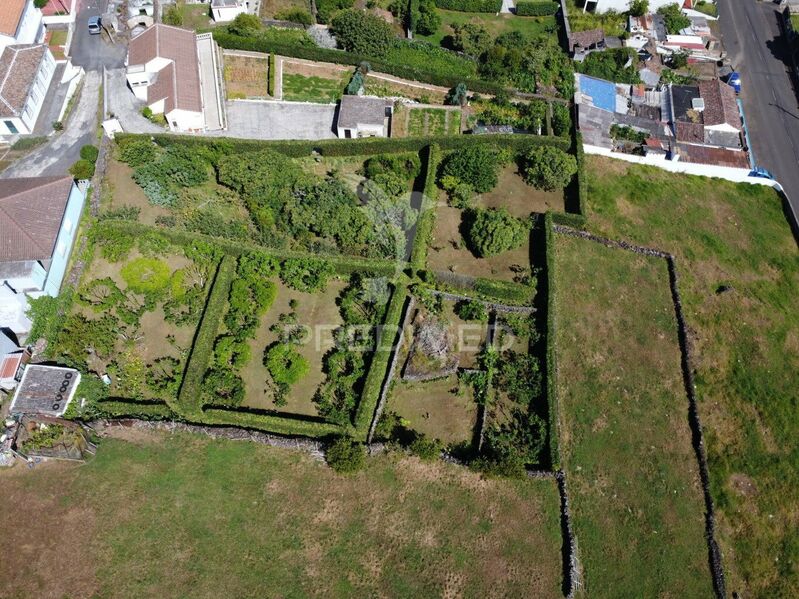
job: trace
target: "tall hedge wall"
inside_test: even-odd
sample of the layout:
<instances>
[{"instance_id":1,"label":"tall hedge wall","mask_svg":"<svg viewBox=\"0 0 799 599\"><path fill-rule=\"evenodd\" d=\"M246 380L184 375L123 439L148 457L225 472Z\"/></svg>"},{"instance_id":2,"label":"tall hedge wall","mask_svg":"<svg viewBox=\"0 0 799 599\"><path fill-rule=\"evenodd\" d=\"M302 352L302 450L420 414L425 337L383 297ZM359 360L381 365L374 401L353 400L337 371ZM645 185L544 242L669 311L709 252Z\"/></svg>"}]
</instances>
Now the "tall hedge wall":
<instances>
[{"instance_id":1,"label":"tall hedge wall","mask_svg":"<svg viewBox=\"0 0 799 599\"><path fill-rule=\"evenodd\" d=\"M203 378L210 361L218 331L227 304L230 287L235 274L236 266L236 258L230 255L225 255L222 259L218 268L189 356L183 379L178 396L178 410L192 418L199 419L201 415L202 404L201 399L201 387Z\"/></svg>"},{"instance_id":2,"label":"tall hedge wall","mask_svg":"<svg viewBox=\"0 0 799 599\"><path fill-rule=\"evenodd\" d=\"M203 423L223 426L233 426L257 430L287 436L323 437L342 434L347 431L336 424L309 421L276 415L256 414L244 411L231 410L219 408L210 408L205 410L201 419Z\"/></svg>"},{"instance_id":3,"label":"tall hedge wall","mask_svg":"<svg viewBox=\"0 0 799 599\"><path fill-rule=\"evenodd\" d=\"M465 12L492 13L499 13L502 7L502 0L435 0L436 6L441 9Z\"/></svg>"},{"instance_id":4,"label":"tall hedge wall","mask_svg":"<svg viewBox=\"0 0 799 599\"><path fill-rule=\"evenodd\" d=\"M436 183L437 172L441 157L439 146L434 144L427 147L426 171L422 202L422 210L417 221L416 230L411 256L411 267L415 271L426 268L428 249L435 223L435 211L438 189Z\"/></svg>"},{"instance_id":5,"label":"tall hedge wall","mask_svg":"<svg viewBox=\"0 0 799 599\"><path fill-rule=\"evenodd\" d=\"M518 0L516 3L516 16L550 16L555 14L559 9L559 4L550 0Z\"/></svg>"},{"instance_id":6,"label":"tall hedge wall","mask_svg":"<svg viewBox=\"0 0 799 599\"><path fill-rule=\"evenodd\" d=\"M316 46L306 46L276 43L258 38L233 35L220 30L214 30L213 35L216 42L223 48L276 54L309 60L357 66L363 62L369 62L374 71L386 73L401 78L447 87L454 87L461 82L465 83L470 90L487 94L496 94L505 88L501 85L477 79L467 79L408 65L384 61L376 57L360 55L339 50L327 49ZM501 6L501 0L491 0L497 6ZM486 12L498 12L498 9Z\"/></svg>"},{"instance_id":7,"label":"tall hedge wall","mask_svg":"<svg viewBox=\"0 0 799 599\"><path fill-rule=\"evenodd\" d=\"M545 381L549 416L549 439L550 461L553 470L560 470L559 421L559 408L557 382L557 356L555 344L556 329L555 315L557 296L557 288L555 279L554 256L555 246L552 213L547 213L545 217L546 255L546 274L547 312L546 341L546 377Z\"/></svg>"}]
</instances>

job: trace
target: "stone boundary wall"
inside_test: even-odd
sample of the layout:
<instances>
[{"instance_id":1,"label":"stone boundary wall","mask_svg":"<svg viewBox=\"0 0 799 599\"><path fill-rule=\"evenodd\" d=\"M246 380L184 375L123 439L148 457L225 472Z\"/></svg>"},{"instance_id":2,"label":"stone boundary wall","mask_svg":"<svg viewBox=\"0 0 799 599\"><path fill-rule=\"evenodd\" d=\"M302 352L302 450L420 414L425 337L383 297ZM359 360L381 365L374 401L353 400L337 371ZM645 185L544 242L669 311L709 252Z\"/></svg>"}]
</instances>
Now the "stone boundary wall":
<instances>
[{"instance_id":1,"label":"stone boundary wall","mask_svg":"<svg viewBox=\"0 0 799 599\"><path fill-rule=\"evenodd\" d=\"M432 289L428 289L430 294L440 297L445 300L452 301L473 301L482 304L491 311L498 312L512 313L529 314L535 312L535 308L528 306L514 306L496 303L465 295L456 294Z\"/></svg>"},{"instance_id":2,"label":"stone boundary wall","mask_svg":"<svg viewBox=\"0 0 799 599\"><path fill-rule=\"evenodd\" d=\"M715 510L710 488L710 479L702 428L696 398L688 328L684 318L679 287L679 280L675 257L670 253L655 249L593 235L587 232L560 225L552 225L555 232L596 242L610 248L627 250L641 255L666 259L670 282L670 288L678 327L678 336L681 353L681 364L683 381L689 404L689 424L692 435L692 445L698 462L700 479L705 503L705 534L708 545L708 558L716 597L722 599L726 598L726 588L720 547L715 539Z\"/></svg>"},{"instance_id":3,"label":"stone boundary wall","mask_svg":"<svg viewBox=\"0 0 799 599\"><path fill-rule=\"evenodd\" d=\"M580 568L577 553L577 542L571 525L570 504L566 484L566 475L564 471L560 470L553 474L556 478L561 504L561 530L563 542L562 555L563 572L562 591L565 597L572 599L577 589L581 584Z\"/></svg>"}]
</instances>

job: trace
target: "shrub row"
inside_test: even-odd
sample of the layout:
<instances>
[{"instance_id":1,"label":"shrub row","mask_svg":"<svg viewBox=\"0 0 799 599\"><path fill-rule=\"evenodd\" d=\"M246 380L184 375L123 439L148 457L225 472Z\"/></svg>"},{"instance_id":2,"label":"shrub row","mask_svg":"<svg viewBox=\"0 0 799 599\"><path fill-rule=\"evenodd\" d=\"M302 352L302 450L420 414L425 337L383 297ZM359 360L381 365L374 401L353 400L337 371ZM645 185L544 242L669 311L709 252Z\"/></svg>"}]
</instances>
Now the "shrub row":
<instances>
[{"instance_id":1,"label":"shrub row","mask_svg":"<svg viewBox=\"0 0 799 599\"><path fill-rule=\"evenodd\" d=\"M203 411L202 421L207 424L248 428L286 436L324 437L332 435L339 435L345 432L340 426L331 423L307 421L283 416L260 414L250 412L218 408L210 408Z\"/></svg>"},{"instance_id":2,"label":"shrub row","mask_svg":"<svg viewBox=\"0 0 799 599\"><path fill-rule=\"evenodd\" d=\"M312 258L326 261L332 265L336 273L340 275L348 275L356 272L372 274L378 276L393 276L396 271L396 263L390 261L362 258L354 256L318 254L281 249L270 248L253 243L210 236L205 234L165 228L157 230L176 245L185 245L197 241L207 242L220 248L227 254L235 257L247 252L258 252L280 260L293 258L298 259L307 259ZM102 222L100 226L126 231L134 235L140 235L153 230L152 226L130 221L109 220Z\"/></svg>"},{"instance_id":3,"label":"shrub row","mask_svg":"<svg viewBox=\"0 0 799 599\"><path fill-rule=\"evenodd\" d=\"M100 401L96 404L98 409L104 417L113 418L122 418L126 417L147 420L168 420L175 419L177 415L166 403L160 402L138 402L119 399L113 400Z\"/></svg>"},{"instance_id":4,"label":"shrub row","mask_svg":"<svg viewBox=\"0 0 799 599\"><path fill-rule=\"evenodd\" d=\"M476 297L491 302L504 304L529 306L534 298L535 291L533 287L509 281L502 281L489 279L461 277L454 277L450 280L445 280L431 271L419 271L419 277L427 285L441 291Z\"/></svg>"},{"instance_id":5,"label":"shrub row","mask_svg":"<svg viewBox=\"0 0 799 599\"><path fill-rule=\"evenodd\" d=\"M548 425L549 433L550 464L552 469L556 471L560 469L559 434L559 407L557 387L557 357L555 343L555 314L557 294L554 265L554 249L553 214L548 212L545 217L545 250L546 256L545 291L547 295L547 321L545 334L546 348L546 365L545 386L547 398L549 421Z\"/></svg>"},{"instance_id":6,"label":"shrub row","mask_svg":"<svg viewBox=\"0 0 799 599\"><path fill-rule=\"evenodd\" d=\"M418 218L411 256L411 266L414 271L426 269L428 248L430 243L435 222L435 209L438 188L436 184L437 171L441 156L438 145L432 144L427 149L425 180L423 190L422 206L423 210Z\"/></svg>"},{"instance_id":7,"label":"shrub row","mask_svg":"<svg viewBox=\"0 0 799 599\"><path fill-rule=\"evenodd\" d=\"M158 145L165 148L172 146L211 146L227 154L253 151L272 150L291 157L306 157L315 152L328 157L371 155L385 153L418 152L428 145L436 143L442 151L455 150L481 143L509 148L519 153L541 145L550 145L569 152L573 144L566 138L550 136L520 135L488 135L432 136L424 138L380 138L376 137L345 140L332 140L310 141L303 140L281 141L270 141L227 138L223 139L211 139L198 136L185 136L165 134L157 134L150 136L138 135L146 139L153 138ZM116 134L119 141L136 136L136 134Z\"/></svg>"},{"instance_id":8,"label":"shrub row","mask_svg":"<svg viewBox=\"0 0 799 599\"><path fill-rule=\"evenodd\" d=\"M505 87L492 82L455 76L449 72L443 73L424 68L410 66L407 61L401 62L388 62L372 56L365 56L343 51L303 45L278 43L253 37L244 37L230 34L216 29L213 33L215 41L224 48L276 54L309 60L357 66L364 62L369 62L373 70L406 79L447 87L454 87L459 83L464 82L470 90L487 94L497 94ZM493 9L488 12L499 12Z\"/></svg>"},{"instance_id":9,"label":"shrub row","mask_svg":"<svg viewBox=\"0 0 799 599\"><path fill-rule=\"evenodd\" d=\"M585 169L586 168L582 134L575 130L573 151L577 160L578 170L576 176L576 182L578 202L578 210L580 215L586 218L585 204L585 200L587 192L587 179ZM574 119L574 125L576 130L577 119Z\"/></svg>"},{"instance_id":10,"label":"shrub row","mask_svg":"<svg viewBox=\"0 0 799 599\"><path fill-rule=\"evenodd\" d=\"M550 16L555 14L559 8L559 4L550 0L518 0L516 3L516 16Z\"/></svg>"},{"instance_id":11,"label":"shrub row","mask_svg":"<svg viewBox=\"0 0 799 599\"><path fill-rule=\"evenodd\" d=\"M268 81L267 83L268 87L267 91L269 96L275 98L276 68L276 61L274 53L270 53L268 63Z\"/></svg>"},{"instance_id":12,"label":"shrub row","mask_svg":"<svg viewBox=\"0 0 799 599\"><path fill-rule=\"evenodd\" d=\"M499 13L502 7L502 0L435 0L436 6L441 9L465 12L492 13Z\"/></svg>"},{"instance_id":13,"label":"shrub row","mask_svg":"<svg viewBox=\"0 0 799 599\"><path fill-rule=\"evenodd\" d=\"M236 271L236 260L232 255L227 255L222 258L215 277L206 304L204 312L196 333L178 396L178 404L181 410L195 418L199 415L201 408L201 388L204 375L210 362L219 327L228 301L229 290Z\"/></svg>"},{"instance_id":14,"label":"shrub row","mask_svg":"<svg viewBox=\"0 0 799 599\"><path fill-rule=\"evenodd\" d=\"M583 228L587 220L586 217L581 214L554 212L552 214L552 220L554 224L567 226L580 229Z\"/></svg>"},{"instance_id":15,"label":"shrub row","mask_svg":"<svg viewBox=\"0 0 799 599\"><path fill-rule=\"evenodd\" d=\"M398 282L394 290L385 315L383 329L364 384L360 402L357 409L355 419L355 437L359 440L365 440L367 436L380 396L383 383L387 373L393 347L398 330L407 293L407 283Z\"/></svg>"}]
</instances>

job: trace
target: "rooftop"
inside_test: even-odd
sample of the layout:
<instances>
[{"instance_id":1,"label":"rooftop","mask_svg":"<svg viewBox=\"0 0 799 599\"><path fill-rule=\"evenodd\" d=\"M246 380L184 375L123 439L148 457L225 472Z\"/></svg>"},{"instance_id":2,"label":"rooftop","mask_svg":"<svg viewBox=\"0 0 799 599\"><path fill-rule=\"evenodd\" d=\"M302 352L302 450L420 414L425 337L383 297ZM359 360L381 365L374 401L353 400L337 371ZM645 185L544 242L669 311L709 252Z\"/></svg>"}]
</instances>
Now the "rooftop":
<instances>
[{"instance_id":1,"label":"rooftop","mask_svg":"<svg viewBox=\"0 0 799 599\"><path fill-rule=\"evenodd\" d=\"M6 179L0 187L0 229L4 233L0 238L0 262L14 262L34 260L47 260L52 257L73 182L72 176Z\"/></svg>"},{"instance_id":2,"label":"rooftop","mask_svg":"<svg viewBox=\"0 0 799 599\"><path fill-rule=\"evenodd\" d=\"M173 66L161 69L157 74L157 81L148 88L148 102L152 103L165 99L165 112L169 112L175 108L195 112L202 112L202 97L196 36L194 32L188 30L161 24L155 24L130 41L128 53L128 66L143 65L158 57L172 60Z\"/></svg>"},{"instance_id":3,"label":"rooftop","mask_svg":"<svg viewBox=\"0 0 799 599\"><path fill-rule=\"evenodd\" d=\"M27 365L15 394L9 412L13 414L40 414L54 416L62 416L74 395L81 378L80 373L76 369L41 365Z\"/></svg>"},{"instance_id":4,"label":"rooftop","mask_svg":"<svg viewBox=\"0 0 799 599\"><path fill-rule=\"evenodd\" d=\"M0 56L0 117L16 117L22 113L31 88L36 78L41 62L47 50L45 44L23 44L7 46Z\"/></svg>"},{"instance_id":5,"label":"rooftop","mask_svg":"<svg viewBox=\"0 0 799 599\"><path fill-rule=\"evenodd\" d=\"M699 93L705 104L704 117L705 126L713 126L726 124L738 130L742 128L735 92L732 87L716 79L715 80L701 81L699 85Z\"/></svg>"},{"instance_id":6,"label":"rooftop","mask_svg":"<svg viewBox=\"0 0 799 599\"><path fill-rule=\"evenodd\" d=\"M357 128L358 125L369 125L382 126L389 115L390 117L390 110L393 106L393 102L387 99L350 95L344 95L341 100L338 119L338 126L344 128Z\"/></svg>"},{"instance_id":7,"label":"rooftop","mask_svg":"<svg viewBox=\"0 0 799 599\"><path fill-rule=\"evenodd\" d=\"M616 111L616 85L611 82L581 74L578 77L578 89L586 103L590 104L597 108L611 112Z\"/></svg>"},{"instance_id":8,"label":"rooftop","mask_svg":"<svg viewBox=\"0 0 799 599\"><path fill-rule=\"evenodd\" d=\"M0 3L0 34L15 37L17 32L18 26L25 9L28 0L3 0Z\"/></svg>"}]
</instances>

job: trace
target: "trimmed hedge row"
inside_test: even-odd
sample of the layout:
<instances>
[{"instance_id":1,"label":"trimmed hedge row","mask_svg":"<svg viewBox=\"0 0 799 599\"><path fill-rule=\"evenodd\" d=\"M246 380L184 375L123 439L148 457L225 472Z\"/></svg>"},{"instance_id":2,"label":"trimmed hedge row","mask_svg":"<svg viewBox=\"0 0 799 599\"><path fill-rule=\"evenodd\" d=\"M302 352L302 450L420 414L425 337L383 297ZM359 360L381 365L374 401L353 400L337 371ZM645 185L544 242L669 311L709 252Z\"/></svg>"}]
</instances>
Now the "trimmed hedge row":
<instances>
[{"instance_id":1,"label":"trimmed hedge row","mask_svg":"<svg viewBox=\"0 0 799 599\"><path fill-rule=\"evenodd\" d=\"M96 406L103 416L113 418L122 418L127 417L148 420L173 420L178 416L166 403L158 402L139 402L120 400L99 401Z\"/></svg>"},{"instance_id":2,"label":"trimmed hedge row","mask_svg":"<svg viewBox=\"0 0 799 599\"><path fill-rule=\"evenodd\" d=\"M555 278L554 261L555 242L553 228L553 214L549 212L545 215L546 265L547 319L546 330L546 377L545 381L548 407L549 423L549 439L550 461L551 468L556 471L560 470L559 423L559 407L557 387L557 355L555 345L555 314L557 295Z\"/></svg>"},{"instance_id":3,"label":"trimmed hedge row","mask_svg":"<svg viewBox=\"0 0 799 599\"><path fill-rule=\"evenodd\" d=\"M585 200L587 192L587 178L585 170L586 166L582 135L581 133L576 131L574 138L574 146L572 149L577 161L578 169L576 176L576 180L578 201L578 208L580 216L587 217L585 207ZM577 118L574 119L576 129Z\"/></svg>"},{"instance_id":4,"label":"trimmed hedge row","mask_svg":"<svg viewBox=\"0 0 799 599\"><path fill-rule=\"evenodd\" d=\"M491 13L499 13L502 7L502 0L435 0L435 5L440 9L464 12Z\"/></svg>"},{"instance_id":5,"label":"trimmed hedge row","mask_svg":"<svg viewBox=\"0 0 799 599\"><path fill-rule=\"evenodd\" d=\"M262 431L287 436L324 437L332 435L339 435L346 432L343 428L333 423L312 422L275 415L257 414L220 408L208 408L203 411L202 422L215 425L234 426Z\"/></svg>"},{"instance_id":6,"label":"trimmed hedge row","mask_svg":"<svg viewBox=\"0 0 799 599\"><path fill-rule=\"evenodd\" d=\"M227 254L237 257L245 252L258 252L280 260L287 259L316 259L328 262L333 266L336 273L340 275L348 275L356 272L384 276L393 276L396 271L396 262L390 261L362 258L355 256L319 254L281 249L270 248L253 243L215 237L203 234L173 229L160 228L135 222L115 220L109 220L98 224L97 227L107 227L126 231L135 235L155 230L162 234L177 245L183 245L196 241L202 241L219 247Z\"/></svg>"},{"instance_id":7,"label":"trimmed hedge row","mask_svg":"<svg viewBox=\"0 0 799 599\"><path fill-rule=\"evenodd\" d=\"M462 295L473 296L487 301L512 305L530 306L534 298L535 288L510 281L476 278L465 281L460 285L452 281L445 281L434 272L426 270L418 273L420 278L426 286L445 292L456 293Z\"/></svg>"},{"instance_id":8,"label":"trimmed hedge row","mask_svg":"<svg viewBox=\"0 0 799 599\"><path fill-rule=\"evenodd\" d=\"M481 143L492 144L510 148L517 152L521 152L543 145L550 145L568 152L572 150L572 143L564 137L507 134L495 135L482 135L438 136L407 138L383 138L375 137L344 140L333 139L313 141L303 140L271 141L231 138L211 138L165 134L146 135L138 134L120 133L115 136L120 140L135 137L151 138L160 146L166 148L172 146L210 146L221 150L228 154L269 149L293 158L307 157L315 152L328 157L371 155L385 153L420 152L426 145L435 144L443 151L455 150Z\"/></svg>"},{"instance_id":9,"label":"trimmed hedge row","mask_svg":"<svg viewBox=\"0 0 799 599\"><path fill-rule=\"evenodd\" d=\"M441 158L438 146L434 144L427 147L425 183L423 189L422 206L423 210L418 218L411 256L411 266L414 271L426 269L428 249L435 223L435 212L438 189L436 183L437 170Z\"/></svg>"},{"instance_id":10,"label":"trimmed hedge row","mask_svg":"<svg viewBox=\"0 0 799 599\"><path fill-rule=\"evenodd\" d=\"M550 16L555 14L559 8L559 4L550 0L518 0L516 3L516 16Z\"/></svg>"},{"instance_id":11,"label":"trimmed hedge row","mask_svg":"<svg viewBox=\"0 0 799 599\"><path fill-rule=\"evenodd\" d=\"M267 83L268 87L267 91L269 96L273 98L275 97L276 71L276 61L274 53L270 53L268 63L268 81Z\"/></svg>"},{"instance_id":12,"label":"trimmed hedge row","mask_svg":"<svg viewBox=\"0 0 799 599\"><path fill-rule=\"evenodd\" d=\"M487 81L454 76L397 63L387 62L375 57L360 55L339 50L321 48L317 46L304 46L293 44L283 44L257 38L233 35L217 29L213 31L214 40L221 48L244 50L265 53L273 53L285 56L317 61L357 66L364 62L370 63L372 70L411 80L447 87L454 87L459 83L464 82L470 90L487 94L496 94L503 90L504 86ZM497 8L488 12L498 12ZM495 0L500 5L502 0Z\"/></svg>"},{"instance_id":13,"label":"trimmed hedge row","mask_svg":"<svg viewBox=\"0 0 799 599\"><path fill-rule=\"evenodd\" d=\"M201 395L202 381L212 356L214 345L227 303L230 287L236 272L236 258L228 254L223 257L217 270L209 296L189 354L183 380L178 395L177 401L180 411L195 419L200 417L202 408Z\"/></svg>"},{"instance_id":14,"label":"trimmed hedge row","mask_svg":"<svg viewBox=\"0 0 799 599\"><path fill-rule=\"evenodd\" d=\"M383 326L375 354L373 355L356 413L354 425L355 425L355 439L363 441L367 438L372 419L378 404L383 383L387 373L391 356L391 351L397 335L408 289L407 282L398 282L395 288L388 306Z\"/></svg>"},{"instance_id":15,"label":"trimmed hedge row","mask_svg":"<svg viewBox=\"0 0 799 599\"><path fill-rule=\"evenodd\" d=\"M579 229L583 228L586 223L587 218L581 214L555 212L552 215L552 219L554 224L567 226Z\"/></svg>"}]
</instances>

